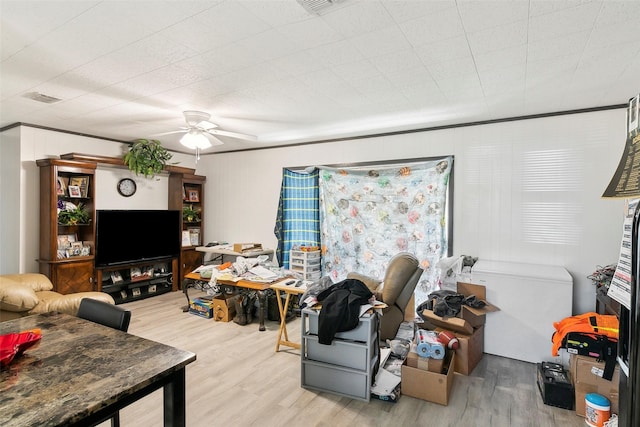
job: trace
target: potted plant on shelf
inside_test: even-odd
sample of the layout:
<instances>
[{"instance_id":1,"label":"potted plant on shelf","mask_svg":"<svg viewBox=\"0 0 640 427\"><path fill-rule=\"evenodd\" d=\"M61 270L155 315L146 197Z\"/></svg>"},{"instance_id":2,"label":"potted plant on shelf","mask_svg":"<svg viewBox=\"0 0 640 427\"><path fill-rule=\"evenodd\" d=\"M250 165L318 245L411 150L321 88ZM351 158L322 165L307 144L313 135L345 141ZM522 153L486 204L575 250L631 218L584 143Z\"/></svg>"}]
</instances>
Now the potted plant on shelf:
<instances>
[{"instance_id":1,"label":"potted plant on shelf","mask_svg":"<svg viewBox=\"0 0 640 427\"><path fill-rule=\"evenodd\" d=\"M142 175L146 178L151 178L163 171L166 162L172 158L172 154L165 149L158 140L138 139L130 144L129 148L129 152L124 155L124 164L137 175Z\"/></svg>"},{"instance_id":2,"label":"potted plant on shelf","mask_svg":"<svg viewBox=\"0 0 640 427\"><path fill-rule=\"evenodd\" d=\"M192 204L189 205L184 205L183 208L183 221L188 222L200 222L200 213L196 208L195 210Z\"/></svg>"},{"instance_id":3,"label":"potted plant on shelf","mask_svg":"<svg viewBox=\"0 0 640 427\"><path fill-rule=\"evenodd\" d=\"M58 223L62 225L87 225L91 222L90 214L84 205L80 202L77 206L70 208L66 208L59 200L58 205L59 210L58 215Z\"/></svg>"}]
</instances>

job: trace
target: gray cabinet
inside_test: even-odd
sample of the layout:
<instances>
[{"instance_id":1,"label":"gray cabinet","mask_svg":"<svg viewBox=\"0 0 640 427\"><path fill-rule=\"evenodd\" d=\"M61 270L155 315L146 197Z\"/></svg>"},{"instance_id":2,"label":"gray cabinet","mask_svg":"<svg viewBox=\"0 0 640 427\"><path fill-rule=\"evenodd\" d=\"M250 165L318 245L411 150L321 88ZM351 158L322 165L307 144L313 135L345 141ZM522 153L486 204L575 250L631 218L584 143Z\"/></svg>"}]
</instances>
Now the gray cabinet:
<instances>
[{"instance_id":1,"label":"gray cabinet","mask_svg":"<svg viewBox=\"0 0 640 427\"><path fill-rule=\"evenodd\" d=\"M301 317L301 384L303 388L332 393L360 400L369 401L371 388L379 362L378 330L379 326L378 314L365 315L361 317L358 327L350 331L338 333L330 345L320 344L318 340L318 311L306 308L302 310Z\"/></svg>"}]
</instances>

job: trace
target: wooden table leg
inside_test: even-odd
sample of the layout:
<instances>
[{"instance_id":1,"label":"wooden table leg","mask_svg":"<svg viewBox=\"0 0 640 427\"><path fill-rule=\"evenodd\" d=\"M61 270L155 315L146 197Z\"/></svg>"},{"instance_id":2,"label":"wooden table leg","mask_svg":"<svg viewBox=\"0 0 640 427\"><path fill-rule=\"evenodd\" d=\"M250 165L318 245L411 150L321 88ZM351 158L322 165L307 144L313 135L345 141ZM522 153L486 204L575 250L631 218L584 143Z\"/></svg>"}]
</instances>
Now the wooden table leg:
<instances>
[{"instance_id":1,"label":"wooden table leg","mask_svg":"<svg viewBox=\"0 0 640 427\"><path fill-rule=\"evenodd\" d=\"M259 331L265 331L265 326L264 322L266 311L266 292L258 289L257 294L258 292L259 310Z\"/></svg>"},{"instance_id":2,"label":"wooden table leg","mask_svg":"<svg viewBox=\"0 0 640 427\"><path fill-rule=\"evenodd\" d=\"M286 296L284 306L283 306L280 295L279 290L275 289L280 315L280 325L276 347L276 352L278 352L280 345L285 345L293 348L300 349L300 344L289 341L288 334L286 326L286 319L291 296L292 294L286 291ZM284 340L281 338L284 334Z\"/></svg>"},{"instance_id":3,"label":"wooden table leg","mask_svg":"<svg viewBox=\"0 0 640 427\"><path fill-rule=\"evenodd\" d=\"M280 347L282 334L284 329L286 329L286 321L285 316L286 312L284 310L282 303L280 291L277 289L275 290L276 298L280 315L280 323L275 352L278 352ZM288 303L288 298L287 301ZM285 306L286 308L286 303Z\"/></svg>"}]
</instances>

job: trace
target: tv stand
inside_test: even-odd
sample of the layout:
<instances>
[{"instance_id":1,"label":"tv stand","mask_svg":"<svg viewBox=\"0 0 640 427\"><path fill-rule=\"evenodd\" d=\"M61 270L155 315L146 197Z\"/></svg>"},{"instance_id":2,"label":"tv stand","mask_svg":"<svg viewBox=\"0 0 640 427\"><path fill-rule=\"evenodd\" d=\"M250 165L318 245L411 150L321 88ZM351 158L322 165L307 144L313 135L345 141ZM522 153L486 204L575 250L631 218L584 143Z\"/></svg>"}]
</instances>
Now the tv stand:
<instances>
[{"instance_id":1,"label":"tv stand","mask_svg":"<svg viewBox=\"0 0 640 427\"><path fill-rule=\"evenodd\" d=\"M113 266L96 268L96 274L98 290L110 294L118 304L139 300L177 290L179 273L178 258L169 258L160 260L135 262Z\"/></svg>"}]
</instances>

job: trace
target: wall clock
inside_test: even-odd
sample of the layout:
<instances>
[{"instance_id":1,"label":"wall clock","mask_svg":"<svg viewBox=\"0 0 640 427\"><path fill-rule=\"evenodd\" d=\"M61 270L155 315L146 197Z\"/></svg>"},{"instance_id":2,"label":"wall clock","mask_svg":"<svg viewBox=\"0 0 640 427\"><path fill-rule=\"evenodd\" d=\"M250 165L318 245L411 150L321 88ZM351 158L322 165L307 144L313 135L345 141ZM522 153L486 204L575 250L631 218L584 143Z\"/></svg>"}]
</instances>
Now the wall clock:
<instances>
[{"instance_id":1,"label":"wall clock","mask_svg":"<svg viewBox=\"0 0 640 427\"><path fill-rule=\"evenodd\" d=\"M119 181L117 185L117 189L119 194L125 197L129 197L136 193L137 187L135 181L129 178L124 178Z\"/></svg>"}]
</instances>

